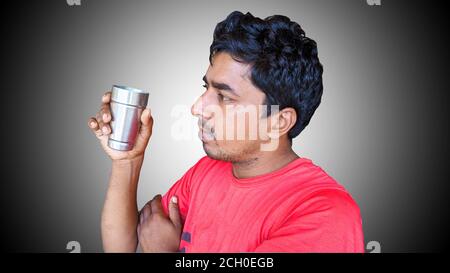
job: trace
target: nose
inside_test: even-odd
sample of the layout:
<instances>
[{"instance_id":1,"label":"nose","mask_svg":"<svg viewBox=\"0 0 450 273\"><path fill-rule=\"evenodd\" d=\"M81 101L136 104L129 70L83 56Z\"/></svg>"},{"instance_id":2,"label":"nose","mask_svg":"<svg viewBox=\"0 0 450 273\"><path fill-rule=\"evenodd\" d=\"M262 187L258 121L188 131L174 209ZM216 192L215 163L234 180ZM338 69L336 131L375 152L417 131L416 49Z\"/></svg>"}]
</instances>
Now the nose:
<instances>
[{"instance_id":1,"label":"nose","mask_svg":"<svg viewBox=\"0 0 450 273\"><path fill-rule=\"evenodd\" d=\"M194 116L199 117L201 115L202 111L202 96L201 96L198 98L197 99L191 107L191 114Z\"/></svg>"},{"instance_id":2,"label":"nose","mask_svg":"<svg viewBox=\"0 0 450 273\"><path fill-rule=\"evenodd\" d=\"M208 97L209 97L207 91L206 91L198 98L192 106L191 109L191 114L196 117L206 120L206 119L210 119L212 117L212 113L209 113L211 112L207 110L209 108L207 106L213 103Z\"/></svg>"}]
</instances>

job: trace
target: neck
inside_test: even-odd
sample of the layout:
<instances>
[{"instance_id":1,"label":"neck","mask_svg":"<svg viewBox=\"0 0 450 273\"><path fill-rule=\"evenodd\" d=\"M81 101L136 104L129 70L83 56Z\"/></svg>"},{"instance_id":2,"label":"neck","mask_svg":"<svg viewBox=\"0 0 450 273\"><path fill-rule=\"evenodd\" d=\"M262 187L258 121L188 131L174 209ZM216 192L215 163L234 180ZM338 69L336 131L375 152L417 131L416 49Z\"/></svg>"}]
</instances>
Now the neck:
<instances>
[{"instance_id":1,"label":"neck","mask_svg":"<svg viewBox=\"0 0 450 273\"><path fill-rule=\"evenodd\" d=\"M277 150L269 152L264 152L260 151L259 153L252 156L248 160L237 162L232 162L233 168L233 175L237 178L248 178L269 173L270 173L282 168L291 162L299 158L299 157L292 149L290 145L285 145L284 147L280 147Z\"/></svg>"}]
</instances>

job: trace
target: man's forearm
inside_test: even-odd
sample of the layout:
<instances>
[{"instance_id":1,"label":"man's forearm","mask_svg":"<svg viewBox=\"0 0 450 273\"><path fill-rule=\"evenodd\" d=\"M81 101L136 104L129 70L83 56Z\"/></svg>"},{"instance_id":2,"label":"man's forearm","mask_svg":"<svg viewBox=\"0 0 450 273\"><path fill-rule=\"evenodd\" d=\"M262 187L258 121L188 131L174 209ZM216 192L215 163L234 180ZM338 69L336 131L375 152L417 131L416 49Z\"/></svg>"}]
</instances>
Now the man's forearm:
<instances>
[{"instance_id":1,"label":"man's forearm","mask_svg":"<svg viewBox=\"0 0 450 273\"><path fill-rule=\"evenodd\" d=\"M101 226L103 246L105 252L135 252L138 243L136 230L138 221L138 212L136 199L139 176L143 160L143 156L134 160L113 161L111 175L102 214Z\"/></svg>"}]
</instances>

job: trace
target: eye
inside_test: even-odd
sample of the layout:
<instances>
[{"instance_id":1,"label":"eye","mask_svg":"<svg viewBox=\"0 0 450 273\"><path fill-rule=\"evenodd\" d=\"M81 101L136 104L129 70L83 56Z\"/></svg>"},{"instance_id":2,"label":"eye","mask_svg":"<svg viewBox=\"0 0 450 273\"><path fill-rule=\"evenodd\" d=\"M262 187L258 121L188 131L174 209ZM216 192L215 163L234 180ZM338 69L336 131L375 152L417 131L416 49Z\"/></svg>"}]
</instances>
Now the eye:
<instances>
[{"instance_id":1,"label":"eye","mask_svg":"<svg viewBox=\"0 0 450 273\"><path fill-rule=\"evenodd\" d=\"M231 98L224 96L223 95L219 93L218 95L221 101L222 100L224 102L232 102L233 100Z\"/></svg>"},{"instance_id":2,"label":"eye","mask_svg":"<svg viewBox=\"0 0 450 273\"><path fill-rule=\"evenodd\" d=\"M208 89L207 84L204 84L201 86L207 89L207 87Z\"/></svg>"}]
</instances>

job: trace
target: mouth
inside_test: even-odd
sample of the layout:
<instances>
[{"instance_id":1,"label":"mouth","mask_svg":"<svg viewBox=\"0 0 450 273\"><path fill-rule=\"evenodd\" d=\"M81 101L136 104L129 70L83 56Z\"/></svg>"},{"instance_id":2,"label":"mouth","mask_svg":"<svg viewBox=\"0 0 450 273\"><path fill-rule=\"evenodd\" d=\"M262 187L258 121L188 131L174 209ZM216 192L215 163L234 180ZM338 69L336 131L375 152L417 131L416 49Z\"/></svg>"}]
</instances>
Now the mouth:
<instances>
[{"instance_id":1,"label":"mouth","mask_svg":"<svg viewBox=\"0 0 450 273\"><path fill-rule=\"evenodd\" d=\"M199 129L198 136L202 142L206 142L210 141L215 140L214 129L210 127L206 126L207 121L200 119L198 121L198 125Z\"/></svg>"},{"instance_id":2,"label":"mouth","mask_svg":"<svg viewBox=\"0 0 450 273\"><path fill-rule=\"evenodd\" d=\"M208 142L214 140L215 138L214 134L211 129L203 128L204 127L199 127L199 131L198 135L202 142Z\"/></svg>"}]
</instances>

